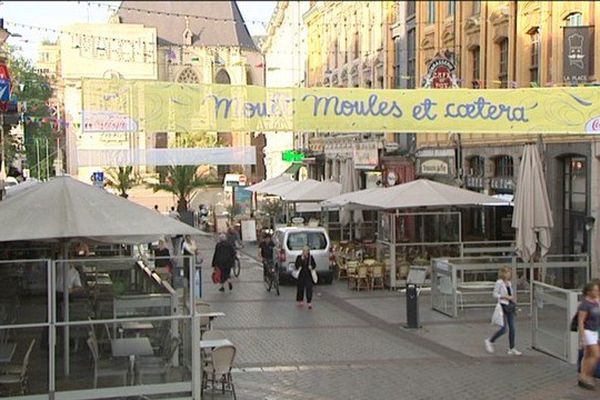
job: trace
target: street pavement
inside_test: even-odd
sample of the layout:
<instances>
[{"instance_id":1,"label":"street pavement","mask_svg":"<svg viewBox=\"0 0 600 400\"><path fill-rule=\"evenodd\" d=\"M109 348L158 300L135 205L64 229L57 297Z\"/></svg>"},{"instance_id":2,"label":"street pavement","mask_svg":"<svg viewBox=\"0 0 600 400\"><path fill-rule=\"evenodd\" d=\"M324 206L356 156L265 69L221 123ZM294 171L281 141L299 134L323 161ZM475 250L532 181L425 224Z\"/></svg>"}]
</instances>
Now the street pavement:
<instances>
[{"instance_id":1,"label":"street pavement","mask_svg":"<svg viewBox=\"0 0 600 400\"><path fill-rule=\"evenodd\" d=\"M420 297L421 329L413 331L402 328L405 321L405 304L402 294L382 290L358 293L347 289L346 282L335 282L330 286L318 286L315 291L314 309L297 308L295 304L295 286L283 286L279 298L274 292L267 293L262 282L262 270L256 258L256 246L246 245L242 251L242 271L232 290L221 294L210 280L210 273L203 273L203 296L216 310L226 312L226 317L215 320L212 328L223 330L238 349L235 362L234 378L238 399L288 399L292 400L377 399L565 399L578 400L600 398L600 394L584 391L576 386L576 372L573 366L531 349L530 320L520 314L517 324L517 347L525 354L520 357L507 356L507 336L497 342L495 355L486 354L482 340L495 329L490 323L491 309L465 311L459 318L453 319L432 311L428 294ZM209 265L214 243L205 239L199 243L205 259ZM215 392L215 399L230 398Z\"/></svg>"}]
</instances>

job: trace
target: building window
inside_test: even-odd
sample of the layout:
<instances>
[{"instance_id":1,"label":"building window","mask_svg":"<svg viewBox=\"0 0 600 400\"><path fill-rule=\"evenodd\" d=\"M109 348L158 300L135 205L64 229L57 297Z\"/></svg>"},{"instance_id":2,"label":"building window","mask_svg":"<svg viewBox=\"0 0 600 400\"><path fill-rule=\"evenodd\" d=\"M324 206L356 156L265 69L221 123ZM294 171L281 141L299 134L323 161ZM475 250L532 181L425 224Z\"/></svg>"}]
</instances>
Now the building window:
<instances>
[{"instance_id":1,"label":"building window","mask_svg":"<svg viewBox=\"0 0 600 400\"><path fill-rule=\"evenodd\" d=\"M508 38L504 38L499 42L500 58L499 72L498 79L500 82L500 88L507 88L508 86Z\"/></svg>"},{"instance_id":2,"label":"building window","mask_svg":"<svg viewBox=\"0 0 600 400\"><path fill-rule=\"evenodd\" d=\"M432 24L435 23L435 17L436 19L435 13L436 3L437 2L429 0L431 1L428 1L428 18L427 20L428 24Z\"/></svg>"},{"instance_id":3,"label":"building window","mask_svg":"<svg viewBox=\"0 0 600 400\"><path fill-rule=\"evenodd\" d=\"M476 46L471 50L472 64L472 87L478 89L480 88L480 47Z\"/></svg>"},{"instance_id":4,"label":"building window","mask_svg":"<svg viewBox=\"0 0 600 400\"><path fill-rule=\"evenodd\" d=\"M582 14L578 12L577 12L569 14L565 19L566 23L567 26L572 27L582 26L583 25L583 21Z\"/></svg>"},{"instance_id":5,"label":"building window","mask_svg":"<svg viewBox=\"0 0 600 400\"><path fill-rule=\"evenodd\" d=\"M354 34L354 57L355 59L359 58L360 54L359 55L360 49L360 40L359 33L357 30Z\"/></svg>"},{"instance_id":6,"label":"building window","mask_svg":"<svg viewBox=\"0 0 600 400\"><path fill-rule=\"evenodd\" d=\"M338 60L339 46L337 38L334 42L333 53L333 64L335 69L339 68L338 67Z\"/></svg>"},{"instance_id":7,"label":"building window","mask_svg":"<svg viewBox=\"0 0 600 400\"><path fill-rule=\"evenodd\" d=\"M497 156L494 160L494 164L495 168L494 175L496 177L512 178L514 174L514 170L513 159L511 156L506 155Z\"/></svg>"},{"instance_id":8,"label":"building window","mask_svg":"<svg viewBox=\"0 0 600 400\"><path fill-rule=\"evenodd\" d=\"M394 38L394 52L395 50L394 59L394 66L393 68L394 72L394 80L396 88L401 88L402 86L401 66L402 44L400 38Z\"/></svg>"},{"instance_id":9,"label":"building window","mask_svg":"<svg viewBox=\"0 0 600 400\"><path fill-rule=\"evenodd\" d=\"M482 177L484 176L485 168L485 160L483 157L479 156L474 156L469 159L468 165L469 169L468 171L468 175L474 177Z\"/></svg>"},{"instance_id":10,"label":"building window","mask_svg":"<svg viewBox=\"0 0 600 400\"><path fill-rule=\"evenodd\" d=\"M406 10L407 10L406 15L407 15L407 19L412 18L415 16L416 10L416 1L414 0L410 1L407 1Z\"/></svg>"},{"instance_id":11,"label":"building window","mask_svg":"<svg viewBox=\"0 0 600 400\"><path fill-rule=\"evenodd\" d=\"M575 156L563 158L563 182L564 186L563 195L563 248L564 254L577 254L586 252L586 245L585 218L587 214L588 207L587 200L587 163L585 157Z\"/></svg>"},{"instance_id":12,"label":"building window","mask_svg":"<svg viewBox=\"0 0 600 400\"><path fill-rule=\"evenodd\" d=\"M481 1L472 1L472 15L479 15L481 11Z\"/></svg>"},{"instance_id":13,"label":"building window","mask_svg":"<svg viewBox=\"0 0 600 400\"><path fill-rule=\"evenodd\" d=\"M348 43L348 31L344 32L344 62L345 64L348 63L348 54L349 50ZM344 19L344 28L346 31L347 27L347 19Z\"/></svg>"},{"instance_id":14,"label":"building window","mask_svg":"<svg viewBox=\"0 0 600 400\"><path fill-rule=\"evenodd\" d=\"M220 84L230 84L231 80L229 75L225 69L220 69L216 75L215 79L215 83Z\"/></svg>"},{"instance_id":15,"label":"building window","mask_svg":"<svg viewBox=\"0 0 600 400\"><path fill-rule=\"evenodd\" d=\"M539 52L540 38L539 29L535 27L530 33L531 52L530 53L531 57L530 64L530 82L539 87Z\"/></svg>"},{"instance_id":16,"label":"building window","mask_svg":"<svg viewBox=\"0 0 600 400\"><path fill-rule=\"evenodd\" d=\"M407 87L408 88L412 89L416 87L416 33L414 28L407 31L407 74L408 78Z\"/></svg>"},{"instance_id":17,"label":"building window","mask_svg":"<svg viewBox=\"0 0 600 400\"><path fill-rule=\"evenodd\" d=\"M188 67L181 72L177 78L177 82L182 83L193 84L197 84L199 83L199 79L197 74L196 73L193 69Z\"/></svg>"},{"instance_id":18,"label":"building window","mask_svg":"<svg viewBox=\"0 0 600 400\"><path fill-rule=\"evenodd\" d=\"M449 1L448 2L448 16L454 16L456 11L456 1L452 0L451 0Z\"/></svg>"}]
</instances>

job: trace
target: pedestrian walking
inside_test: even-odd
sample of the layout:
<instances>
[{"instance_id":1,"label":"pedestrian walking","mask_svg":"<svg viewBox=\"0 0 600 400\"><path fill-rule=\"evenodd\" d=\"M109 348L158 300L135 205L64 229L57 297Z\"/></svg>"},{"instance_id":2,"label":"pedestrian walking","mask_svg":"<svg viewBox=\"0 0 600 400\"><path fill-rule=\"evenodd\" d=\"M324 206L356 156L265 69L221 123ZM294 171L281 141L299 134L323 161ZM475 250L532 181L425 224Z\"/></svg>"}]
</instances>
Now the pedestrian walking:
<instances>
[{"instance_id":1,"label":"pedestrian walking","mask_svg":"<svg viewBox=\"0 0 600 400\"><path fill-rule=\"evenodd\" d=\"M493 295L497 300L497 303L492 320L495 324L501 325L500 329L490 338L485 340L485 347L488 353L495 353L494 344L497 339L506 333L508 328L509 340L509 347L508 354L518 356L523 354L515 348L515 331L516 299L511 282L511 270L506 267L500 269L499 274L499 278L495 284Z\"/></svg>"},{"instance_id":2,"label":"pedestrian walking","mask_svg":"<svg viewBox=\"0 0 600 400\"><path fill-rule=\"evenodd\" d=\"M159 206L156 204L154 206L154 211L160 214Z\"/></svg>"},{"instance_id":3,"label":"pedestrian walking","mask_svg":"<svg viewBox=\"0 0 600 400\"><path fill-rule=\"evenodd\" d=\"M584 298L581 302L578 308L578 331L580 339L580 343L584 350L584 356L581 365L581 369L578 381L579 386L586 389L591 390L595 390L594 377L595 373L600 356L600 349L598 341L599 337L598 332L600 328L600 283L596 280L586 284L583 290L583 294Z\"/></svg>"},{"instance_id":4,"label":"pedestrian walking","mask_svg":"<svg viewBox=\"0 0 600 400\"><path fill-rule=\"evenodd\" d=\"M224 286L227 281L229 290L232 290L232 285L230 277L236 255L236 251L232 245L227 240L226 234L219 234L219 240L215 247L212 263L212 267L220 269L221 283L221 287L218 291L224 292L225 290Z\"/></svg>"},{"instance_id":5,"label":"pedestrian walking","mask_svg":"<svg viewBox=\"0 0 600 400\"><path fill-rule=\"evenodd\" d=\"M295 264L295 268L297 276L297 294L296 298L298 307L302 307L304 304L304 296L306 293L306 298L308 309L312 309L313 284L317 282L313 282L313 272L316 268L316 263L310 252L309 246L305 246L301 254L296 259Z\"/></svg>"}]
</instances>

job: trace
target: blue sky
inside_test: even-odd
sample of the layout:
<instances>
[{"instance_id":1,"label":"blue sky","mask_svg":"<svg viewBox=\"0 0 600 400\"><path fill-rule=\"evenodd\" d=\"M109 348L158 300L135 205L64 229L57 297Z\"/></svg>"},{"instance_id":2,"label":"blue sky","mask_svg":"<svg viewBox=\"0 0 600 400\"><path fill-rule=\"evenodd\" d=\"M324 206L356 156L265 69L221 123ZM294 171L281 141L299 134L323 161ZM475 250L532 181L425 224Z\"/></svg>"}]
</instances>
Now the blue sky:
<instances>
[{"instance_id":1,"label":"blue sky","mask_svg":"<svg viewBox=\"0 0 600 400\"><path fill-rule=\"evenodd\" d=\"M43 39L55 40L57 35L48 29L59 30L63 26L77 22L87 22L96 23L105 22L112 13L107 7L117 8L121 2L117 1L92 2L89 6L87 2L67 1L5 1L0 3L0 15L5 21L5 28L14 33L19 34L23 37L13 37L8 40L10 44L21 47L24 55L34 61L37 56L37 46ZM246 21L261 21L268 22L277 1L238 1L238 5ZM247 25L252 35L264 34L264 28L262 24L248 22ZM10 22L43 28L38 30L11 25ZM98 3L103 3L99 7Z\"/></svg>"}]
</instances>

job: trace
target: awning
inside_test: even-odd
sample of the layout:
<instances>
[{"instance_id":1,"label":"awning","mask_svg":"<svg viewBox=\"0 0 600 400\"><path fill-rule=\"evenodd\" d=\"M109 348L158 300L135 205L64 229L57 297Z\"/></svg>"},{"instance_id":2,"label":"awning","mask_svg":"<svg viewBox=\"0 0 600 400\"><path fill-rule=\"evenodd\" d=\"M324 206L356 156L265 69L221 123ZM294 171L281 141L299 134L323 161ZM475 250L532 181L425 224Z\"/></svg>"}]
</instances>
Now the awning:
<instances>
[{"instance_id":1,"label":"awning","mask_svg":"<svg viewBox=\"0 0 600 400\"><path fill-rule=\"evenodd\" d=\"M67 176L61 176L44 183L40 183L20 192L0 203L0 242L17 241L54 240L84 238L107 243L128 243L132 244L145 243L156 240L165 235L207 235L190 226L103 190L89 185Z\"/></svg>"}]
</instances>

